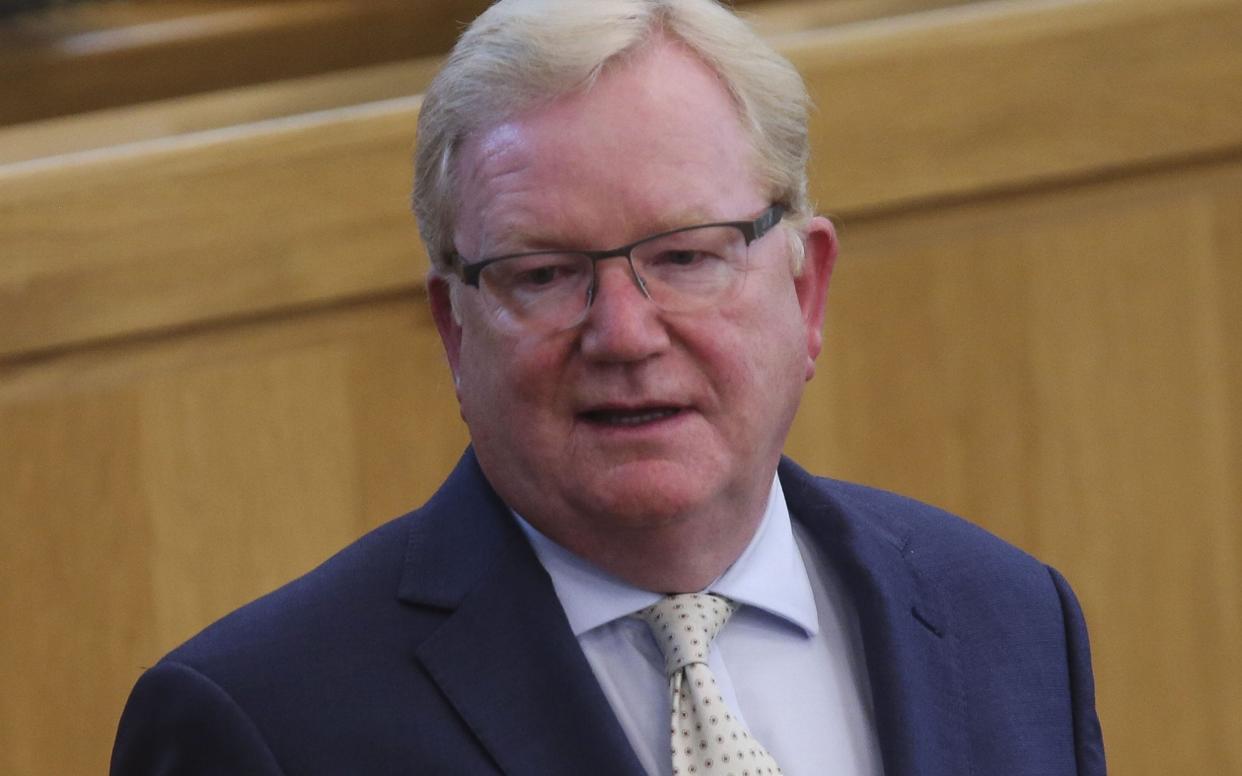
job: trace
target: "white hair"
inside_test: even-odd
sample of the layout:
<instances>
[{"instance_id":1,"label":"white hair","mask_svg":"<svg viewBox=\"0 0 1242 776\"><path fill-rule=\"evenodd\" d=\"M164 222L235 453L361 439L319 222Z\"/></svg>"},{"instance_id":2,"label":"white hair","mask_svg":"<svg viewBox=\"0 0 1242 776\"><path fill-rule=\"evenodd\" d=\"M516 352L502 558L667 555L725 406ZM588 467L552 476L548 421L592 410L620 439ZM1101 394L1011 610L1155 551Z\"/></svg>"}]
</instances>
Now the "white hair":
<instances>
[{"instance_id":1,"label":"white hair","mask_svg":"<svg viewBox=\"0 0 1242 776\"><path fill-rule=\"evenodd\" d=\"M739 117L756 154L759 174L771 201L785 205L793 226L801 228L812 215L807 198L806 162L808 157L807 118L809 100L804 83L792 65L757 36L742 20L713 0L500 0L476 19L463 34L424 96L418 120L413 204L420 231L435 270L444 273L451 253L457 207L456 156L465 139L534 107L590 85L605 67L661 34L683 43L717 74L737 105ZM801 266L803 247L800 239L792 239L795 269Z\"/></svg>"}]
</instances>

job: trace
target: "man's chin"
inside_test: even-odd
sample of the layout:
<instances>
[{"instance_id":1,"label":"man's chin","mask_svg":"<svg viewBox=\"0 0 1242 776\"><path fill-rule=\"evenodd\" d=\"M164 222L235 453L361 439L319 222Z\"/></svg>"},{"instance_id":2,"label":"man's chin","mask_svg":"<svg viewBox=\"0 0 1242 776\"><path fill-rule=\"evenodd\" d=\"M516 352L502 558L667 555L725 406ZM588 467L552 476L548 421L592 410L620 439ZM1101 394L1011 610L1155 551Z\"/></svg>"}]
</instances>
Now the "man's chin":
<instances>
[{"instance_id":1,"label":"man's chin","mask_svg":"<svg viewBox=\"0 0 1242 776\"><path fill-rule=\"evenodd\" d=\"M638 461L617 466L602 476L593 477L576 495L580 497L580 507L584 513L615 521L618 527L632 527L655 526L675 521L709 506L719 488L713 487L712 478L706 477L702 469L666 461Z\"/></svg>"}]
</instances>

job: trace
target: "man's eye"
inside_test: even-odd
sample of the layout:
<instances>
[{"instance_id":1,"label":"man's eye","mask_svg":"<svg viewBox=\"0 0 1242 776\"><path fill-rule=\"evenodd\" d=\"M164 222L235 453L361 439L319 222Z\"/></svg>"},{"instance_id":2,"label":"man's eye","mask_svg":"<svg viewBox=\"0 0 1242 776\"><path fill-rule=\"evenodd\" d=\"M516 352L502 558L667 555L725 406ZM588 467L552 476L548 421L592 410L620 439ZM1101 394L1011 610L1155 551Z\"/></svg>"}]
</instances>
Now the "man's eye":
<instances>
[{"instance_id":1,"label":"man's eye","mask_svg":"<svg viewBox=\"0 0 1242 776\"><path fill-rule=\"evenodd\" d=\"M672 268L690 268L719 261L720 257L710 252L692 249L680 249L676 250L667 250L658 254L652 263L656 266L662 266Z\"/></svg>"},{"instance_id":2,"label":"man's eye","mask_svg":"<svg viewBox=\"0 0 1242 776\"><path fill-rule=\"evenodd\" d=\"M546 285L554 282L561 273L558 267L539 267L534 269L528 270L522 273L515 279L518 284L525 285Z\"/></svg>"},{"instance_id":3,"label":"man's eye","mask_svg":"<svg viewBox=\"0 0 1242 776\"><path fill-rule=\"evenodd\" d=\"M540 290L551 288L573 283L583 271L579 264L570 262L566 263L557 263L553 262L514 268L515 270L508 278L506 285L515 289Z\"/></svg>"}]
</instances>

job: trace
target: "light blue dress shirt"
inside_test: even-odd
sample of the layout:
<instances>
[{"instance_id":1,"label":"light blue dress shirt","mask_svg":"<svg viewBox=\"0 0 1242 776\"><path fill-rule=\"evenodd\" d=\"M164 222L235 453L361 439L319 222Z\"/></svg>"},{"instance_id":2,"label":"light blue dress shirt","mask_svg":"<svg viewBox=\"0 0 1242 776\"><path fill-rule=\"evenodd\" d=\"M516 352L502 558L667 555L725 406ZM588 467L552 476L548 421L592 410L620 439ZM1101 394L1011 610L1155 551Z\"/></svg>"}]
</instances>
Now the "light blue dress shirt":
<instances>
[{"instance_id":1,"label":"light blue dress shirt","mask_svg":"<svg viewBox=\"0 0 1242 776\"><path fill-rule=\"evenodd\" d=\"M773 755L787 776L880 776L882 768L856 613L833 572L791 519L778 478L774 480L765 514L750 544L732 565L706 589L743 604L718 635L709 653L709 665L725 698L751 732ZM519 522L551 579L572 629L641 764L652 776L671 776L669 725L671 701L662 657L646 623L633 614L662 596L629 585L558 545L518 516Z\"/></svg>"}]
</instances>

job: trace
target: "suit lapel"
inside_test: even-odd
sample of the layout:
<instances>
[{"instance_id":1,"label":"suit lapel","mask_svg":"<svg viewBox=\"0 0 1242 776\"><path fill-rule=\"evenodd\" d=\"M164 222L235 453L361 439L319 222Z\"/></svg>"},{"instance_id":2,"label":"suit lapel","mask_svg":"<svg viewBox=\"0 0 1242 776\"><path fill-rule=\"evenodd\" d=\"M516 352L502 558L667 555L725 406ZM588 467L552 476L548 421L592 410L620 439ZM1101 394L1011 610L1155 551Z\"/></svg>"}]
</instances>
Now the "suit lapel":
<instances>
[{"instance_id":1,"label":"suit lapel","mask_svg":"<svg viewBox=\"0 0 1242 776\"><path fill-rule=\"evenodd\" d=\"M611 774L635 776L643 772L570 628L548 576L507 511L486 482L469 450L445 485L419 516L412 534L400 596L407 602L452 610L440 628L416 647L416 656L498 765L506 774Z\"/></svg>"},{"instance_id":2,"label":"suit lapel","mask_svg":"<svg viewBox=\"0 0 1242 776\"><path fill-rule=\"evenodd\" d=\"M779 472L792 515L804 525L841 577L859 615L877 729L887 776L959 776L969 771L963 691L954 635L949 629L935 589L916 574L910 537L893 530L892 514L877 515L868 501L849 497L837 484L814 478L786 459Z\"/></svg>"},{"instance_id":3,"label":"suit lapel","mask_svg":"<svg viewBox=\"0 0 1242 776\"><path fill-rule=\"evenodd\" d=\"M570 629L548 577L513 520L485 480L469 450L452 476L415 519L398 596L407 603L447 610L446 621L414 650L418 659L505 774L523 774L642 774L641 768ZM791 512L804 526L841 577L857 609L886 776L957 776L970 772L961 673L954 636L936 590L919 575L913 559L917 549L889 509L881 516L867 499L851 495L843 485L816 479L785 459L779 471Z\"/></svg>"}]
</instances>

